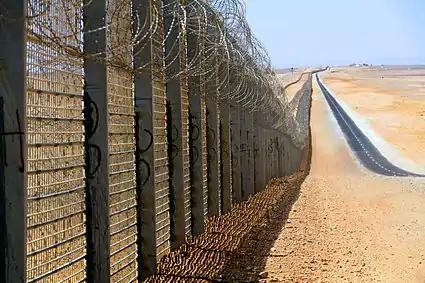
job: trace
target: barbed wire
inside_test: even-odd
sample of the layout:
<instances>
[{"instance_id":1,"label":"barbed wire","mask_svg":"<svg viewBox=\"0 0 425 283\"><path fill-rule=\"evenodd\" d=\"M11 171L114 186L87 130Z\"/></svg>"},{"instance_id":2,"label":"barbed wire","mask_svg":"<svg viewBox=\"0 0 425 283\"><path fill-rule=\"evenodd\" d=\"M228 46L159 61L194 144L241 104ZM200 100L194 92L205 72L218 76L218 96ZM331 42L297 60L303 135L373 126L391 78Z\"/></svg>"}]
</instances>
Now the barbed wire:
<instances>
[{"instance_id":1,"label":"barbed wire","mask_svg":"<svg viewBox=\"0 0 425 283\"><path fill-rule=\"evenodd\" d=\"M132 0L107 0L106 6L105 25L97 30L83 30L83 10L89 5L93 5L93 1L69 0L30 0L28 5L28 35L32 42L41 42L57 50L62 54L68 54L71 60L79 57L107 59L109 65L126 69L132 72L142 72L150 69L150 62L144 62L134 69L133 58L139 53L148 52L149 43L153 36L161 27L161 17L169 21L164 30L163 44L172 37L178 39L168 47L171 51L166 54L164 67L167 81L183 76L202 76L205 81L217 81L217 100L238 104L245 110L259 114L264 125L274 129L287 132L294 139L302 139L297 133L297 122L291 121L295 116L287 113L296 113L296 103L289 103L281 83L273 70L270 58L264 46L254 35L247 21L244 2L239 0L214 0L210 1L198 0L152 0L151 11L142 13L151 17L140 17L139 11L150 7L132 7ZM105 54L86 54L83 49L84 34L96 32L105 28L107 35L107 46ZM197 39L198 45L187 47L192 49L190 58L186 56L186 64L180 68L171 68L182 53L178 51L182 42L186 46L186 39L191 36ZM57 65L62 63L50 60L39 64L44 65ZM62 10L59 17L52 17L53 10Z\"/></svg>"}]
</instances>

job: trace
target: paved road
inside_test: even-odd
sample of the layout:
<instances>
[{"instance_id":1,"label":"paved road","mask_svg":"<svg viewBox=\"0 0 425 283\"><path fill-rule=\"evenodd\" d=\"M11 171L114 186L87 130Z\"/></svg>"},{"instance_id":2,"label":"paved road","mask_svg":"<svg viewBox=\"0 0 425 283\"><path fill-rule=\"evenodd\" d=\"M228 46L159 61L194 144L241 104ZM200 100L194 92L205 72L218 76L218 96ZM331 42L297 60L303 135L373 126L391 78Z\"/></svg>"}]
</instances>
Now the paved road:
<instances>
[{"instance_id":1,"label":"paved road","mask_svg":"<svg viewBox=\"0 0 425 283\"><path fill-rule=\"evenodd\" d=\"M407 171L393 164L384 157L368 138L359 128L334 98L320 81L316 73L316 78L328 104L344 135L350 147L355 153L364 166L373 172L383 175L389 176L412 177L425 177L425 174L418 174Z\"/></svg>"}]
</instances>

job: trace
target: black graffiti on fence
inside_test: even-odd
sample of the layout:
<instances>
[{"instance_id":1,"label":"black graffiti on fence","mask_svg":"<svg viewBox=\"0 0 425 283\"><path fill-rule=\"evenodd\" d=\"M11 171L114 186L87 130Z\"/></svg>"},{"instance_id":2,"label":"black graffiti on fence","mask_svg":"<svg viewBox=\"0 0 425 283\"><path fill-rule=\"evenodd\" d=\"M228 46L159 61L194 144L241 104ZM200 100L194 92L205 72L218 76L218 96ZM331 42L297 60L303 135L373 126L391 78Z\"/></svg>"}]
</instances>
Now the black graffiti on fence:
<instances>
[{"instance_id":1,"label":"black graffiti on fence","mask_svg":"<svg viewBox=\"0 0 425 283\"><path fill-rule=\"evenodd\" d=\"M193 115L190 109L189 110L189 140L191 151L190 149L189 155L190 153L189 159L190 157L191 166L197 162L199 158L200 153L199 155L200 150L196 147L195 142L196 141L200 138L200 131L199 126L194 122L198 120L197 116L193 116ZM195 133L197 134L195 136L194 132Z\"/></svg>"},{"instance_id":2,"label":"black graffiti on fence","mask_svg":"<svg viewBox=\"0 0 425 283\"><path fill-rule=\"evenodd\" d=\"M217 151L216 146L213 147L209 149L208 150L208 160L213 161L215 160L217 155ZM208 139L215 143L216 140L216 133L211 127L207 126L207 133ZM214 154L210 154L210 150L212 150ZM210 135L211 133L212 137L211 139Z\"/></svg>"},{"instance_id":3,"label":"black graffiti on fence","mask_svg":"<svg viewBox=\"0 0 425 283\"><path fill-rule=\"evenodd\" d=\"M268 145L267 152L268 154L272 154L274 150L273 145L273 139L270 139Z\"/></svg>"},{"instance_id":4,"label":"black graffiti on fence","mask_svg":"<svg viewBox=\"0 0 425 283\"><path fill-rule=\"evenodd\" d=\"M85 173L86 177L85 184L85 197L86 207L87 227L93 227L93 197L92 193L97 191L97 187L91 181L100 167L102 159L102 154L99 146L91 143L91 139L97 130L99 123L99 110L97 105L91 98L87 91L85 90L83 98L84 106L83 112L84 118L84 123L85 137L84 141L85 157ZM94 251L95 251L95 245L92 240L94 231L91 229L87 229L87 251L87 261L89 266L96 266ZM88 275L89 281L93 274L90 272ZM97 157L95 163L92 161L93 157ZM85 89L88 88L85 84Z\"/></svg>"},{"instance_id":5,"label":"black graffiti on fence","mask_svg":"<svg viewBox=\"0 0 425 283\"><path fill-rule=\"evenodd\" d=\"M139 171L140 169L140 162L146 167L146 176L144 180L138 180L139 183L140 181L139 187L142 188L146 185L150 178L151 174L151 168L149 162L144 158L143 154L145 153L152 147L154 138L152 132L147 129L143 129L143 131L147 133L149 136L149 141L148 145L144 148L140 148L140 142L141 133L140 129L142 128L141 125L141 113L136 111L135 116L135 134L136 138L135 149L135 154L136 160L140 161L136 165L136 170ZM141 174L137 174L138 177Z\"/></svg>"},{"instance_id":6,"label":"black graffiti on fence","mask_svg":"<svg viewBox=\"0 0 425 283\"><path fill-rule=\"evenodd\" d=\"M171 161L172 161L179 155L180 149L175 143L179 138L180 135L179 130L175 124L173 122L171 107L169 100L166 100L166 107L167 129L167 137L169 148L168 146L168 151L169 161ZM172 162L169 162L169 173L171 177L173 174L173 167L171 163Z\"/></svg>"},{"instance_id":7,"label":"black graffiti on fence","mask_svg":"<svg viewBox=\"0 0 425 283\"><path fill-rule=\"evenodd\" d=\"M22 128L20 117L19 109L16 109L15 113L16 115L16 119L18 126L18 131L6 132L4 128L4 121L6 120L4 110L4 98L0 96L0 152L0 161L3 160L3 165L8 167L7 158L7 152L5 142L5 136L11 136L18 135L20 143L20 159L21 165L18 170L22 173L24 172L25 165L23 145L23 137L25 134Z\"/></svg>"},{"instance_id":8,"label":"black graffiti on fence","mask_svg":"<svg viewBox=\"0 0 425 283\"><path fill-rule=\"evenodd\" d=\"M217 149L215 148L211 148L209 149L208 150L208 158L210 161L214 161L216 159L217 153ZM210 153L210 151L213 151L213 154Z\"/></svg>"},{"instance_id":9,"label":"black graffiti on fence","mask_svg":"<svg viewBox=\"0 0 425 283\"><path fill-rule=\"evenodd\" d=\"M212 134L212 138L211 139L213 142L216 141L216 134L215 132L211 127L207 126L207 130L208 134Z\"/></svg>"},{"instance_id":10,"label":"black graffiti on fence","mask_svg":"<svg viewBox=\"0 0 425 283\"><path fill-rule=\"evenodd\" d=\"M84 103L84 108L83 112L84 116L84 124L86 137L84 142L85 150L86 166L85 170L87 179L92 179L97 171L98 171L101 163L102 157L101 150L99 146L91 143L90 140L98 129L99 121L99 111L98 107L94 101L90 97L89 95L85 90L83 99ZM93 157L97 158L95 164L92 159Z\"/></svg>"}]
</instances>

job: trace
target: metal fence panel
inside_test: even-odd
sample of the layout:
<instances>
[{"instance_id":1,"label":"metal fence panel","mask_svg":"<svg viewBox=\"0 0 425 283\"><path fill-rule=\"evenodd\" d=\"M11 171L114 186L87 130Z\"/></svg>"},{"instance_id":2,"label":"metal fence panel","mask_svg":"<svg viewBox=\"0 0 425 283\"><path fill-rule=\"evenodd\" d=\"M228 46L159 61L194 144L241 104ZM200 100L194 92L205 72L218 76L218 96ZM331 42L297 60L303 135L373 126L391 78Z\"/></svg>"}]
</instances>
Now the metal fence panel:
<instances>
[{"instance_id":1,"label":"metal fence panel","mask_svg":"<svg viewBox=\"0 0 425 283\"><path fill-rule=\"evenodd\" d=\"M44 280L57 282L64 279L75 280L83 280L86 275L85 257L86 253L85 227L84 156L83 138L84 134L83 119L83 61L74 53L69 53L59 44L63 43L78 50L81 37L81 7L75 5L74 1L66 1L58 0L49 2L33 0L29 2L28 12L30 17L28 28L27 59L28 174L27 233L27 281ZM66 42L55 42L55 38L67 38ZM68 20L77 25L70 25Z\"/></svg>"},{"instance_id":2,"label":"metal fence panel","mask_svg":"<svg viewBox=\"0 0 425 283\"><path fill-rule=\"evenodd\" d=\"M108 67L108 84L109 138L109 211L110 241L110 265L111 281L118 282L122 280L130 281L137 277L137 215L136 200L134 124L134 95L133 76L131 70L132 65L131 32L131 0L124 0L116 1L108 0L107 5L107 48L107 58L110 63Z\"/></svg>"},{"instance_id":3,"label":"metal fence panel","mask_svg":"<svg viewBox=\"0 0 425 283\"><path fill-rule=\"evenodd\" d=\"M110 167L109 201L111 249L110 248L111 279L114 280L122 279L128 276L136 277L137 265L136 259L137 255L137 216L135 182L134 135L134 115L132 74L125 70L119 68L109 67L108 87L109 105L109 145L110 157L109 161Z\"/></svg>"},{"instance_id":4,"label":"metal fence panel","mask_svg":"<svg viewBox=\"0 0 425 283\"><path fill-rule=\"evenodd\" d=\"M197 43L198 47L197 46L199 57L199 73L200 71L199 80L200 93L201 107L201 116L200 121L201 129L201 143L202 153L200 158L202 159L202 173L203 195L203 208L204 220L208 214L208 194L209 196L208 187L208 156L207 137L208 133L207 116L207 79L205 74L207 66L206 63L206 58L205 43L204 38L200 38Z\"/></svg>"},{"instance_id":5,"label":"metal fence panel","mask_svg":"<svg viewBox=\"0 0 425 283\"><path fill-rule=\"evenodd\" d=\"M240 149L241 147L240 124L240 111L239 106L231 105L231 120L230 124L231 124L230 128L231 134L231 157L232 167L231 165L232 171L232 205L242 202L241 166L241 153Z\"/></svg>"},{"instance_id":6,"label":"metal fence panel","mask_svg":"<svg viewBox=\"0 0 425 283\"><path fill-rule=\"evenodd\" d=\"M191 214L190 205L190 182L188 140L188 101L187 78L185 71L185 39L180 25L174 13L174 5L166 0L164 10L164 31L166 35L165 42L166 87L167 107L167 128L168 134L167 138L168 146L169 170L170 197L171 205L171 248L174 249L184 243L186 234L191 232L190 227L191 227L190 218Z\"/></svg>"},{"instance_id":7,"label":"metal fence panel","mask_svg":"<svg viewBox=\"0 0 425 283\"><path fill-rule=\"evenodd\" d=\"M201 99L201 114L202 120L201 118L202 136L202 164L203 164L202 168L203 190L204 215L205 217L208 213L208 193L209 195L208 188L208 164L207 160L208 156L207 139L207 117L206 112L207 114L206 98L205 89L202 90Z\"/></svg>"}]
</instances>

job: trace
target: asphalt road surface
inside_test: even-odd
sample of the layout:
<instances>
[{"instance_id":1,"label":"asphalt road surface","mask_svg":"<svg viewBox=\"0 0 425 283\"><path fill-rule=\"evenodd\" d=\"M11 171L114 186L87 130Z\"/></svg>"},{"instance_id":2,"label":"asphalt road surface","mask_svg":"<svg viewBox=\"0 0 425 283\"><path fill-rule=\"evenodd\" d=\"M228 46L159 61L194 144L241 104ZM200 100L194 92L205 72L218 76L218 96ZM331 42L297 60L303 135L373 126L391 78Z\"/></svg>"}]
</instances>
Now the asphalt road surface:
<instances>
[{"instance_id":1,"label":"asphalt road surface","mask_svg":"<svg viewBox=\"0 0 425 283\"><path fill-rule=\"evenodd\" d=\"M409 172L393 164L384 157L368 138L359 128L333 97L319 79L316 73L316 78L324 96L348 143L351 148L364 166L375 173L387 176L412 177L425 177L425 175Z\"/></svg>"}]
</instances>

